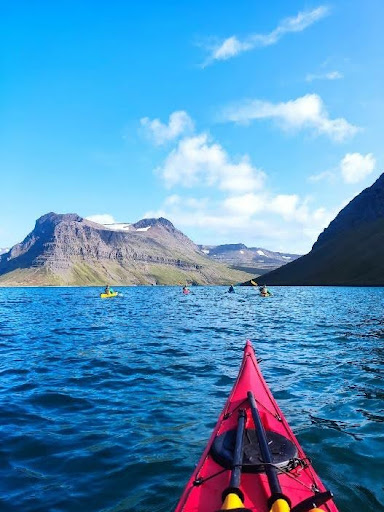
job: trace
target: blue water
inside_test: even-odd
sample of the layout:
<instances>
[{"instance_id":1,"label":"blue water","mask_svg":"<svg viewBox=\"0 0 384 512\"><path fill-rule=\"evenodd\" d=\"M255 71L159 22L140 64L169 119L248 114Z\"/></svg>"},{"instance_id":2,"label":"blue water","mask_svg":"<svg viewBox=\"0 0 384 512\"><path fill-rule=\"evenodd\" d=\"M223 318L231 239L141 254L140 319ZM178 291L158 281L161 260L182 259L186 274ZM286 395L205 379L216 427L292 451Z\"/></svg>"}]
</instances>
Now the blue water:
<instances>
[{"instance_id":1,"label":"blue water","mask_svg":"<svg viewBox=\"0 0 384 512\"><path fill-rule=\"evenodd\" d=\"M176 287L132 287L123 289L124 297L100 301L96 288L0 289L0 511L49 512L161 512L172 511L184 486L201 454L237 374L246 337L254 342L264 375L281 407L324 483L334 492L340 511L352 512L384 510L384 400L383 378L384 344L384 288L275 288L273 298L260 298L254 288L237 288L235 294L226 294L226 288L211 287L193 288L193 294L186 296Z\"/></svg>"}]
</instances>

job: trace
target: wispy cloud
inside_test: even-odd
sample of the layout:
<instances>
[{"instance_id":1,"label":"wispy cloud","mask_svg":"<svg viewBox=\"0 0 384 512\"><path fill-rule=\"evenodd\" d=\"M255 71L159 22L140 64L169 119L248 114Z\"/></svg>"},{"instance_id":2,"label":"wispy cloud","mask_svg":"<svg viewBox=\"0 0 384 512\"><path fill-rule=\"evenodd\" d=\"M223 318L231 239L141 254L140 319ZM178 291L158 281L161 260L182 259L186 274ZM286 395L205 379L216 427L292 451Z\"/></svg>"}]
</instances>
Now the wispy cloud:
<instances>
[{"instance_id":1,"label":"wispy cloud","mask_svg":"<svg viewBox=\"0 0 384 512\"><path fill-rule=\"evenodd\" d=\"M258 47L263 47L272 45L277 43L285 34L295 32L300 32L323 18L329 14L329 8L326 6L320 6L314 9L300 12L295 16L283 19L275 29L268 33L264 34L252 34L242 40L235 36L232 36L217 44L208 48L209 54L203 66L204 67L218 60L227 60L240 54Z\"/></svg>"},{"instance_id":2,"label":"wispy cloud","mask_svg":"<svg viewBox=\"0 0 384 512\"><path fill-rule=\"evenodd\" d=\"M341 79L343 78L343 74L338 71L329 71L331 72L316 74L307 74L305 78L306 82L312 82L315 80L336 80Z\"/></svg>"},{"instance_id":3,"label":"wispy cloud","mask_svg":"<svg viewBox=\"0 0 384 512\"><path fill-rule=\"evenodd\" d=\"M183 134L193 131L193 121L185 111L174 111L169 117L168 124L164 124L158 119L151 119L147 117L142 118L140 121L141 126L145 129L146 133L156 145L162 145L168 142L176 139Z\"/></svg>"},{"instance_id":4,"label":"wispy cloud","mask_svg":"<svg viewBox=\"0 0 384 512\"><path fill-rule=\"evenodd\" d=\"M349 184L354 184L359 182L363 180L374 171L376 164L376 160L371 152L365 155L355 152L357 153L347 153L341 161L340 166L341 174L344 181Z\"/></svg>"},{"instance_id":5,"label":"wispy cloud","mask_svg":"<svg viewBox=\"0 0 384 512\"><path fill-rule=\"evenodd\" d=\"M308 181L313 183L317 183L321 181L327 181L331 182L335 180L336 175L334 171L330 170L327 170L316 174L314 174L308 177Z\"/></svg>"},{"instance_id":6,"label":"wispy cloud","mask_svg":"<svg viewBox=\"0 0 384 512\"><path fill-rule=\"evenodd\" d=\"M297 131L303 129L309 129L318 135L325 135L334 140L340 142L355 135L360 128L351 124L343 118L339 118L331 119L327 110L321 98L315 94L310 94L285 102L275 103L259 100L250 100L244 101L226 108L222 112L220 116L221 121L230 121L238 123L248 123L253 120L262 119L275 119L283 129Z\"/></svg>"}]
</instances>

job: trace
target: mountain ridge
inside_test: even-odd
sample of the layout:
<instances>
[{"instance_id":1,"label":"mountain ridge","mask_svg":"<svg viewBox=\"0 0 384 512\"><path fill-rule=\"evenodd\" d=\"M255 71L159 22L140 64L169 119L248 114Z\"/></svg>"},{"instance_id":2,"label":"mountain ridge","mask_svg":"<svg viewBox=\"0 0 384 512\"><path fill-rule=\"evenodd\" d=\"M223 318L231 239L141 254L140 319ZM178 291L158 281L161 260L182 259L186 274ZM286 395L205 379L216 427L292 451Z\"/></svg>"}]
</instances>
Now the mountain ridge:
<instances>
[{"instance_id":1,"label":"mountain ridge","mask_svg":"<svg viewBox=\"0 0 384 512\"><path fill-rule=\"evenodd\" d=\"M50 212L37 219L34 228L21 243L15 245L6 253L0 256L0 285L99 285L108 283L113 284L181 284L189 281L198 284L228 284L240 281L248 274L231 269L226 266L209 260L191 240L166 219L142 219L123 230L112 229L83 218L76 214L58 214Z\"/></svg>"},{"instance_id":2,"label":"mountain ridge","mask_svg":"<svg viewBox=\"0 0 384 512\"><path fill-rule=\"evenodd\" d=\"M268 285L292 285L359 286L384 286L384 172L376 181L351 200L320 235L309 253L294 261L263 276L263 281Z\"/></svg>"},{"instance_id":3,"label":"mountain ridge","mask_svg":"<svg viewBox=\"0 0 384 512\"><path fill-rule=\"evenodd\" d=\"M262 275L281 266L290 261L297 259L300 255L289 253L284 253L272 251L259 247L248 247L242 243L236 244L208 245L199 245L199 248L210 258L216 261L224 263L228 265L232 268L239 269L249 272L253 272Z\"/></svg>"}]
</instances>

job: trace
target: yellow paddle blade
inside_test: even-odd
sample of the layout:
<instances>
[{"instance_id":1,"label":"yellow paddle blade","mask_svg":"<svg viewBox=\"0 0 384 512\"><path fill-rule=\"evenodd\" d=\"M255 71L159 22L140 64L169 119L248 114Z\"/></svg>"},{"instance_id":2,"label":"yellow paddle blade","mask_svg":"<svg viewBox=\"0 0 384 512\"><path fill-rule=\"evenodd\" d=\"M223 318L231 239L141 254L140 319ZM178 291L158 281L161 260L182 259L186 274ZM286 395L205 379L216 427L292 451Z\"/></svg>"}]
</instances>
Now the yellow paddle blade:
<instances>
[{"instance_id":1,"label":"yellow paddle blade","mask_svg":"<svg viewBox=\"0 0 384 512\"><path fill-rule=\"evenodd\" d=\"M241 500L237 494L233 493L229 493L226 497L224 501L221 509L222 511L238 509L241 508L245 508L242 501Z\"/></svg>"},{"instance_id":2,"label":"yellow paddle blade","mask_svg":"<svg viewBox=\"0 0 384 512\"><path fill-rule=\"evenodd\" d=\"M277 499L272 505L270 512L290 512L290 507L286 500L282 499Z\"/></svg>"}]
</instances>

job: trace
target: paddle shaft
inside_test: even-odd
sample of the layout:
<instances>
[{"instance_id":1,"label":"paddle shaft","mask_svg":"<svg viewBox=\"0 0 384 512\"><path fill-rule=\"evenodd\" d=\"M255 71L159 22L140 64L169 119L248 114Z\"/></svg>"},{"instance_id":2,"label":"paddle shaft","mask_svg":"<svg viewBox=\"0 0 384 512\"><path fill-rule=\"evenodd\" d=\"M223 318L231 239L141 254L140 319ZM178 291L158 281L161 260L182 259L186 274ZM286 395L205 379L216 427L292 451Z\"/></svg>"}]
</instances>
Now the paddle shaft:
<instances>
[{"instance_id":1,"label":"paddle shaft","mask_svg":"<svg viewBox=\"0 0 384 512\"><path fill-rule=\"evenodd\" d=\"M247 416L245 409L240 409L238 415L238 420L235 443L232 467L230 482L228 487L223 491L222 496L223 503L221 509L217 512L234 511L232 512L238 511L251 512L251 510L244 507L244 495L240 488L241 477L243 457L243 448L245 425Z\"/></svg>"},{"instance_id":2,"label":"paddle shaft","mask_svg":"<svg viewBox=\"0 0 384 512\"><path fill-rule=\"evenodd\" d=\"M282 493L280 484L278 478L276 469L273 465L272 455L268 445L268 441L266 435L260 416L252 390L247 392L247 394L250 405L259 445L263 461L266 463L265 470L268 480L272 496L273 495Z\"/></svg>"},{"instance_id":3,"label":"paddle shaft","mask_svg":"<svg viewBox=\"0 0 384 512\"><path fill-rule=\"evenodd\" d=\"M239 488L240 484L241 476L243 453L243 442L246 418L246 414L244 409L240 409L239 412L238 422L236 436L235 447L233 461L233 466L230 483L230 487L234 487Z\"/></svg>"}]
</instances>

